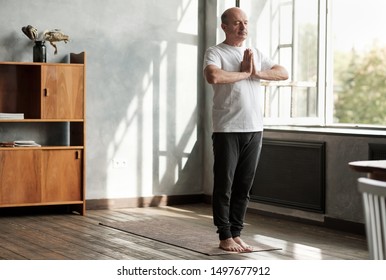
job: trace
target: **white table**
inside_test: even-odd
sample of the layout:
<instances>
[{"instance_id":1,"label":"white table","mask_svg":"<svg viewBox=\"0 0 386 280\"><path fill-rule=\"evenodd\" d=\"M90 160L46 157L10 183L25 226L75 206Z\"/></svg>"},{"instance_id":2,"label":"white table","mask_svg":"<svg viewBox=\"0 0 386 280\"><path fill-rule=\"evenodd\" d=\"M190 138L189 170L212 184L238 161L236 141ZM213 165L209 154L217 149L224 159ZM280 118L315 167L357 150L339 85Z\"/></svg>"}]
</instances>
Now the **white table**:
<instances>
[{"instance_id":1,"label":"white table","mask_svg":"<svg viewBox=\"0 0 386 280\"><path fill-rule=\"evenodd\" d=\"M350 162L349 165L355 171L368 174L368 177L375 180L386 181L386 160L369 160L365 161L358 161Z\"/></svg>"}]
</instances>

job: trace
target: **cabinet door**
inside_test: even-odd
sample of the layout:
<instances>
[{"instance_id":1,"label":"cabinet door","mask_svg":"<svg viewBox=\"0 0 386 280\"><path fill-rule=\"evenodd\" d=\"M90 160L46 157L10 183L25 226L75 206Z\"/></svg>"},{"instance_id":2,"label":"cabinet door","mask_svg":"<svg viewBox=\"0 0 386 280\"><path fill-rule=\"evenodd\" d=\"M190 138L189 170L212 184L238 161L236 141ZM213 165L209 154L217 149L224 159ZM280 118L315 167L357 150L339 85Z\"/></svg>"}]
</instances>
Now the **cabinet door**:
<instances>
[{"instance_id":1,"label":"cabinet door","mask_svg":"<svg viewBox=\"0 0 386 280\"><path fill-rule=\"evenodd\" d=\"M20 205L40 202L41 191L40 186L41 179L40 166L40 155L41 151L37 150L20 150L16 151L4 150L0 151L0 205Z\"/></svg>"},{"instance_id":2,"label":"cabinet door","mask_svg":"<svg viewBox=\"0 0 386 280\"><path fill-rule=\"evenodd\" d=\"M78 201L82 200L83 193L82 184L83 177L82 168L83 163L81 150L44 150L42 153L42 202L55 202Z\"/></svg>"},{"instance_id":3,"label":"cabinet door","mask_svg":"<svg viewBox=\"0 0 386 280\"><path fill-rule=\"evenodd\" d=\"M42 68L42 118L49 119L83 119L84 115L84 80L83 67L78 65L44 65Z\"/></svg>"}]
</instances>

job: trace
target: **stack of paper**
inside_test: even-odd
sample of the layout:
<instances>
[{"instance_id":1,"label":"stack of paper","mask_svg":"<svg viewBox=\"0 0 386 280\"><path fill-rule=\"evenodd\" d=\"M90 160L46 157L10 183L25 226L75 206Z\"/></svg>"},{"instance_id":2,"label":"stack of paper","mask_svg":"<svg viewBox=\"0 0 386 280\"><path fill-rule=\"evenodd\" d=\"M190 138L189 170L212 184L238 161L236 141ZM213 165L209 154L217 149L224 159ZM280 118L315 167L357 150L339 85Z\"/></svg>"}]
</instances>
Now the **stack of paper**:
<instances>
[{"instance_id":1,"label":"stack of paper","mask_svg":"<svg viewBox=\"0 0 386 280\"><path fill-rule=\"evenodd\" d=\"M14 141L14 146L17 147L40 147L41 145L36 143L35 141L31 140L16 140L18 141Z\"/></svg>"},{"instance_id":2,"label":"stack of paper","mask_svg":"<svg viewBox=\"0 0 386 280\"><path fill-rule=\"evenodd\" d=\"M22 113L0 113L0 119L24 119L24 114Z\"/></svg>"}]
</instances>

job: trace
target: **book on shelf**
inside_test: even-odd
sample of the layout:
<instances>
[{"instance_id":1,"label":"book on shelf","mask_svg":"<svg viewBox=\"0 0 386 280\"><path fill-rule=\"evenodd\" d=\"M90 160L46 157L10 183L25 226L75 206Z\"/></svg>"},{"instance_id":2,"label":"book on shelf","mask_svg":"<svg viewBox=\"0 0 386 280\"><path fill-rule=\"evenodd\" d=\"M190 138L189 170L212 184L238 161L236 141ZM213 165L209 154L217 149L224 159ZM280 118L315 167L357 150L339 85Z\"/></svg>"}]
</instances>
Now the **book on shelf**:
<instances>
[{"instance_id":1,"label":"book on shelf","mask_svg":"<svg viewBox=\"0 0 386 280\"><path fill-rule=\"evenodd\" d=\"M32 140L16 140L18 141L14 141L14 147L40 147L41 145Z\"/></svg>"},{"instance_id":2,"label":"book on shelf","mask_svg":"<svg viewBox=\"0 0 386 280\"><path fill-rule=\"evenodd\" d=\"M14 147L14 142L0 142L0 147Z\"/></svg>"},{"instance_id":3,"label":"book on shelf","mask_svg":"<svg viewBox=\"0 0 386 280\"><path fill-rule=\"evenodd\" d=\"M16 140L18 141L6 142L0 142L0 147L41 147L41 145L32 140Z\"/></svg>"},{"instance_id":4,"label":"book on shelf","mask_svg":"<svg viewBox=\"0 0 386 280\"><path fill-rule=\"evenodd\" d=\"M24 119L24 113L1 113L0 111L0 119Z\"/></svg>"}]
</instances>

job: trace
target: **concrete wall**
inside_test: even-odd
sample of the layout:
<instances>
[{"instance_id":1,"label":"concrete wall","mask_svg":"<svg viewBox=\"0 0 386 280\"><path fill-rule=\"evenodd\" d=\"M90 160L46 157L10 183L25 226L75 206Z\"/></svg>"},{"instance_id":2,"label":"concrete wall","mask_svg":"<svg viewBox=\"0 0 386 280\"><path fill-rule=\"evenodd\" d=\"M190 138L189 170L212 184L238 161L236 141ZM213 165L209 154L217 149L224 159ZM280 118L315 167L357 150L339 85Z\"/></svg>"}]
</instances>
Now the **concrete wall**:
<instances>
[{"instance_id":1,"label":"concrete wall","mask_svg":"<svg viewBox=\"0 0 386 280\"><path fill-rule=\"evenodd\" d=\"M201 67L200 38L202 23L198 19L204 0L148 0L144 1L126 0L1 0L0 19L0 61L32 61L32 51L33 43L21 32L21 27L29 24L41 31L48 29L59 28L70 37L70 43L58 42L58 55L53 54L53 48L48 45L48 62L65 62L69 52L87 52L87 199L151 197L157 195L202 194L201 174L202 150L197 139L197 99L200 80L197 72Z\"/></svg>"}]
</instances>

